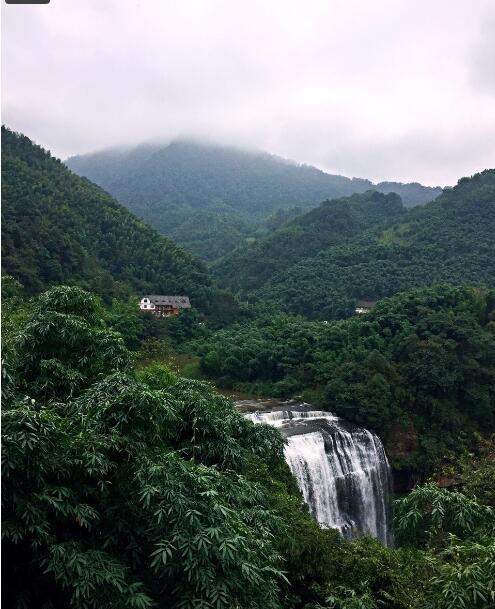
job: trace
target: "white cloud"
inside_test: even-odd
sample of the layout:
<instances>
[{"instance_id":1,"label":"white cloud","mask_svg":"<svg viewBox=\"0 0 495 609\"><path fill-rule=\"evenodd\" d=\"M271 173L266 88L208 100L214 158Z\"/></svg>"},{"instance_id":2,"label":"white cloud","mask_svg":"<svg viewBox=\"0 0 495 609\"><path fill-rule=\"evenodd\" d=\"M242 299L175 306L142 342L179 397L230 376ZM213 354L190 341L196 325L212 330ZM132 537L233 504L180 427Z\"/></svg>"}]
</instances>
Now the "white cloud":
<instances>
[{"instance_id":1,"label":"white cloud","mask_svg":"<svg viewBox=\"0 0 495 609\"><path fill-rule=\"evenodd\" d=\"M3 5L3 121L45 145L62 157L116 144L189 135L263 149L332 171L378 179L420 180L426 183L453 184L459 177L495 164L495 91L493 71L495 52L495 7L490 0L272 0L104 0L52 0L49 5Z\"/></svg>"}]
</instances>

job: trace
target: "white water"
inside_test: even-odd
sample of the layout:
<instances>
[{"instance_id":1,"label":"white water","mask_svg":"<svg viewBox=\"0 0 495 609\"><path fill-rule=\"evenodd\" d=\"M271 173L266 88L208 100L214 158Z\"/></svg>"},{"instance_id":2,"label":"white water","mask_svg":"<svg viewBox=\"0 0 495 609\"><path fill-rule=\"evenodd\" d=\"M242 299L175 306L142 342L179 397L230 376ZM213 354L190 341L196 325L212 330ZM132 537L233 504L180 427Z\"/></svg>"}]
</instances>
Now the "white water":
<instances>
[{"instance_id":1,"label":"white water","mask_svg":"<svg viewBox=\"0 0 495 609\"><path fill-rule=\"evenodd\" d=\"M299 411L283 410L285 411L257 412L244 415L255 423L266 423L276 427L281 427L287 424L288 420L292 423L306 419L312 418L333 421L337 421L338 417L328 412L322 411Z\"/></svg>"},{"instance_id":2,"label":"white water","mask_svg":"<svg viewBox=\"0 0 495 609\"><path fill-rule=\"evenodd\" d=\"M287 409L267 412L257 412L245 415L255 423L265 423L278 427L288 439L284 451L286 460L297 482L305 501L314 517L323 528L337 528L344 537L353 538L367 534L377 538L386 545L391 544L389 499L391 482L389 465L382 445L378 437L365 429L348 426L332 413L321 411Z\"/></svg>"}]
</instances>

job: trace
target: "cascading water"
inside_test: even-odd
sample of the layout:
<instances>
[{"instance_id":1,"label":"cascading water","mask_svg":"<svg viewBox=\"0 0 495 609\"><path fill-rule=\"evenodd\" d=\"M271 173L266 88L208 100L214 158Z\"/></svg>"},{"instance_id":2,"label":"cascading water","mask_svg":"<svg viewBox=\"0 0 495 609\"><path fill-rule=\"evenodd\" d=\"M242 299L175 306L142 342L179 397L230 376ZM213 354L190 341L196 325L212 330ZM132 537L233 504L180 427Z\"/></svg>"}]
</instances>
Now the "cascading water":
<instances>
[{"instance_id":1,"label":"cascading water","mask_svg":"<svg viewBox=\"0 0 495 609\"><path fill-rule=\"evenodd\" d=\"M252 412L244 415L256 423L266 423L277 427L288 440L284 450L286 460L313 515L322 527L338 529L345 538L353 538L368 534L377 538L385 545L391 545L390 504L391 474L385 451L379 438L367 430L348 424L329 412L312 410L308 404L280 403L277 410L274 401L269 403L271 410ZM262 405L266 407L267 403L245 400L236 403L243 411Z\"/></svg>"}]
</instances>

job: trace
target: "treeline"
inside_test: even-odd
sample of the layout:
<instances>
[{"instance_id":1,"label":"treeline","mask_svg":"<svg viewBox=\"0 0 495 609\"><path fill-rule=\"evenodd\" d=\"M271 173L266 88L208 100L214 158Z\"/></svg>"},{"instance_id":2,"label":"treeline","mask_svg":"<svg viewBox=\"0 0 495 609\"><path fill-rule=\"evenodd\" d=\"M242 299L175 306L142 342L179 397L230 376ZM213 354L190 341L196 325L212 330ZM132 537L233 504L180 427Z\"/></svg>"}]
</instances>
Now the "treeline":
<instances>
[{"instance_id":1,"label":"treeline","mask_svg":"<svg viewBox=\"0 0 495 609\"><path fill-rule=\"evenodd\" d=\"M3 376L2 544L3 600L8 607L44 606L56 609L145 609L152 606L163 609L356 609L455 609L460 606L489 609L494 593L494 538L493 445L485 442L477 448L475 460L455 465L460 490L452 493L432 485L418 488L397 505L398 549L387 549L371 538L348 543L331 530L321 530L310 517L282 456L283 440L276 429L251 423L238 414L229 400L215 393L209 384L182 379L161 364L136 368L121 336L109 326L98 298L75 287L55 287L27 303L15 301L15 293L7 294L3 320L9 329Z\"/></svg>"},{"instance_id":2,"label":"treeline","mask_svg":"<svg viewBox=\"0 0 495 609\"><path fill-rule=\"evenodd\" d=\"M340 244L344 244L375 226L390 223L401 219L405 214L400 198L394 194L384 195L374 191L369 191L363 194L324 202L318 208L297 217L269 235L238 248L230 255L213 266L213 273L218 276L220 281L225 283L232 289L245 294L258 289L275 276L302 260L311 259L321 251Z\"/></svg>"},{"instance_id":3,"label":"treeline","mask_svg":"<svg viewBox=\"0 0 495 609\"><path fill-rule=\"evenodd\" d=\"M330 323L305 320L301 317L272 315L216 332L208 338L197 340L195 345L204 373L225 386L265 395L290 397L303 393L305 399L360 425L373 429L384 439L395 468L413 479L423 478L433 471L448 454L468 450L476 429L487 431L495 428L495 290L441 287L413 290L379 302L370 313L343 321Z\"/></svg>"}]
</instances>

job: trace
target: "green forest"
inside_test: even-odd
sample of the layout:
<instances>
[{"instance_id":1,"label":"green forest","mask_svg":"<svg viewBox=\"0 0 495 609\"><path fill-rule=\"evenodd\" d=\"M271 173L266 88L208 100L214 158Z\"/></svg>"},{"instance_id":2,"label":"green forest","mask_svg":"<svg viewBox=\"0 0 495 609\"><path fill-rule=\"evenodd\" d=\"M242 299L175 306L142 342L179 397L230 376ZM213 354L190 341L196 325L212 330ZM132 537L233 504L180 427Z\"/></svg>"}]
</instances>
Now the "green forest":
<instances>
[{"instance_id":1,"label":"green forest","mask_svg":"<svg viewBox=\"0 0 495 609\"><path fill-rule=\"evenodd\" d=\"M4 272L17 278L29 293L35 293L51 285L64 283L73 284L95 291L108 300L118 298L122 300L144 293L185 293L191 296L195 308L223 321L237 314L237 306L231 296L214 284L203 263L139 220L97 186L69 171L61 162L23 135L2 127L2 267Z\"/></svg>"},{"instance_id":2,"label":"green forest","mask_svg":"<svg viewBox=\"0 0 495 609\"><path fill-rule=\"evenodd\" d=\"M495 603L495 273L493 246L495 210L495 171L491 169L462 180L431 203L409 210L395 192L343 192L308 211L299 199L273 204L256 233L234 214L202 209L203 234L192 217L183 237L200 243L204 233L206 259L217 245L203 211L230 241L249 240L208 268L203 262L140 220L98 186L76 174L25 136L3 127L2 190L2 336L2 545L5 606L14 608L81 609L491 609ZM369 536L348 540L316 523L284 458L284 438L276 428L252 423L239 412L230 396L298 398L377 434L384 443L394 475L393 513L395 544L389 548ZM193 308L167 320L139 311L138 298L146 292L189 295ZM359 299L378 300L369 312L356 316L354 309ZM114 159L101 157L100 172L109 172ZM149 150L133 151L146 165ZM191 187L204 177L192 170ZM200 204L181 190L191 207ZM135 176L143 174L136 159Z\"/></svg>"},{"instance_id":3,"label":"green forest","mask_svg":"<svg viewBox=\"0 0 495 609\"><path fill-rule=\"evenodd\" d=\"M400 198L394 193L386 195L370 190L365 193L324 202L318 207L285 223L270 234L236 249L233 253L219 261L212 267L212 273L233 290L246 295L255 290L286 269L290 269L299 262L313 257L323 250L339 245L343 245L373 228L399 221L406 215Z\"/></svg>"},{"instance_id":4,"label":"green forest","mask_svg":"<svg viewBox=\"0 0 495 609\"><path fill-rule=\"evenodd\" d=\"M493 236L495 232L495 170L488 170L469 178L464 178L452 189L447 189L433 202L406 212L397 203L380 201L378 192L322 204L319 208L294 220L258 242L235 251L215 266L214 271L221 282L245 296L270 302L278 309L319 319L338 319L352 313L359 299L374 300L415 287L432 285L437 283L495 285L495 266L493 262ZM367 209L365 203L369 196L377 198L375 204Z\"/></svg>"},{"instance_id":5,"label":"green forest","mask_svg":"<svg viewBox=\"0 0 495 609\"><path fill-rule=\"evenodd\" d=\"M271 215L296 207L307 211L325 200L364 192L371 189L386 193L394 192L400 195L407 206L420 205L437 197L441 192L441 188L426 187L417 183L406 184L386 182L376 184L364 179L351 179L338 175L331 175L311 166L298 164L269 154L186 140L178 140L167 144L147 144L127 149L111 149L67 159L67 165L77 174L88 178L103 188L159 232L169 237L204 260L212 261L231 251L238 245L266 232L267 224Z\"/></svg>"},{"instance_id":6,"label":"green forest","mask_svg":"<svg viewBox=\"0 0 495 609\"><path fill-rule=\"evenodd\" d=\"M495 513L493 444L479 436L468 461L465 456L455 461L458 488L453 492L431 483L418 487L396 503L397 548L389 550L370 538L347 542L331 530L321 530L308 514L282 456L282 439L275 429L249 422L207 383L182 378L161 363L141 364L126 348L123 338L109 326L100 299L76 287L54 287L22 306L22 291L11 284L4 314L6 350L3 391L3 574L9 584L5 599L7 606L94 607L260 608L348 609L361 608L455 609L459 606L488 609L493 599ZM487 416L478 413L473 422Z\"/></svg>"},{"instance_id":7,"label":"green forest","mask_svg":"<svg viewBox=\"0 0 495 609\"><path fill-rule=\"evenodd\" d=\"M384 440L396 472L410 480L423 479L439 466L447 454L457 455L469 450L477 431L495 430L495 290L439 286L405 292L379 302L369 314L334 323L326 323L280 314L237 324L194 342L204 373L224 385L261 395L288 397L302 393L304 399L351 421L377 431Z\"/></svg>"}]
</instances>

